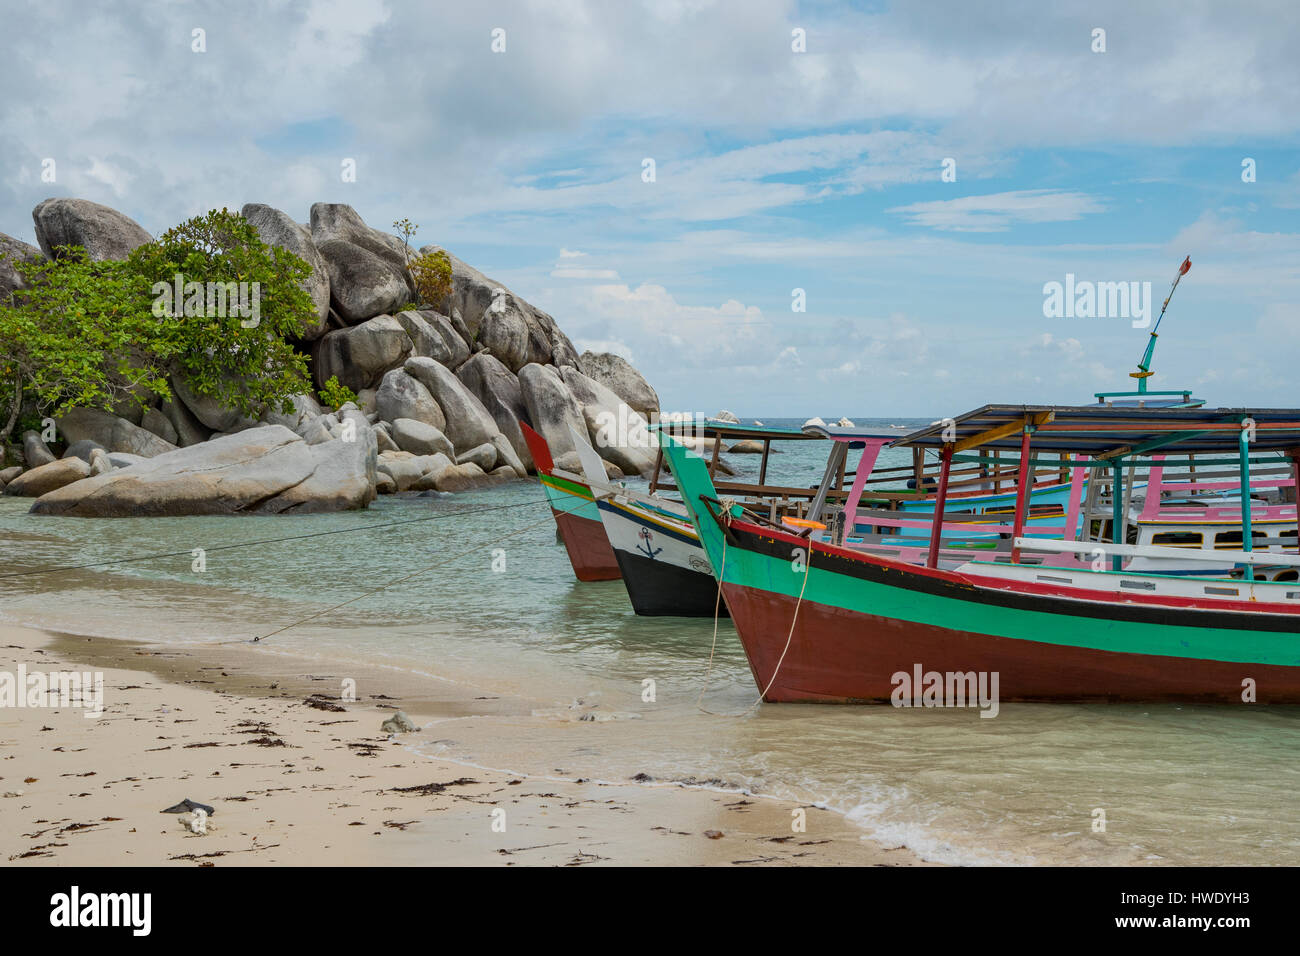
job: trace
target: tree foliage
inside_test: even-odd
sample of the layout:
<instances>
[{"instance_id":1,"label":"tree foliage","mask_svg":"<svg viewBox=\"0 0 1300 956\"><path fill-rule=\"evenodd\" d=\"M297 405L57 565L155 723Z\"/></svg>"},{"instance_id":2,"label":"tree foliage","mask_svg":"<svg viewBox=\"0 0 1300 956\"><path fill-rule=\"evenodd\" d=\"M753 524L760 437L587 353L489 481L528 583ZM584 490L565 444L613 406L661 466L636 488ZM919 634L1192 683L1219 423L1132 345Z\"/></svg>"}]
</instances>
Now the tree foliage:
<instances>
[{"instance_id":1,"label":"tree foliage","mask_svg":"<svg viewBox=\"0 0 1300 956\"><path fill-rule=\"evenodd\" d=\"M39 408L57 414L79 406L112 407L141 389L166 390L165 372L149 352L158 324L149 311L148 285L122 261L90 261L79 247L64 247L54 260L14 261L28 288L16 290L9 305L0 303L0 380L10 411L0 442L7 438L25 394L33 396Z\"/></svg>"},{"instance_id":2,"label":"tree foliage","mask_svg":"<svg viewBox=\"0 0 1300 956\"><path fill-rule=\"evenodd\" d=\"M137 249L124 261L90 261L78 247L62 247L54 260L13 262L26 284L0 306L0 405L11 413L0 418L0 444L7 439L23 403L55 416L77 407L114 407L125 401L147 402L152 394L170 398L169 376L180 373L190 388L246 415L256 415L272 404L290 412L289 396L309 390L305 358L292 344L316 320L315 306L302 285L311 268L292 252L263 243L252 226L239 215L224 209L190 219Z\"/></svg>"},{"instance_id":3,"label":"tree foliage","mask_svg":"<svg viewBox=\"0 0 1300 956\"><path fill-rule=\"evenodd\" d=\"M336 376L331 376L325 383L318 393L323 405L336 410L348 402L356 403L357 395L349 388L341 384Z\"/></svg>"},{"instance_id":4,"label":"tree foliage","mask_svg":"<svg viewBox=\"0 0 1300 956\"><path fill-rule=\"evenodd\" d=\"M441 309L452 290L452 268L448 254L443 249L422 254L411 260L408 266L420 301Z\"/></svg>"},{"instance_id":5,"label":"tree foliage","mask_svg":"<svg viewBox=\"0 0 1300 956\"><path fill-rule=\"evenodd\" d=\"M256 415L269 405L279 405L285 413L293 409L288 397L308 390L306 359L290 342L316 323L315 305L301 284L310 274L310 266L288 250L263 244L254 227L238 214L222 209L187 221L163 234L154 242L135 249L128 261L130 269L147 280L156 295L164 285L175 285L177 276L204 286L228 283L248 283L247 305L256 304L255 314L230 308L220 309L219 296L207 295L201 310L172 301L174 317L160 319L154 341L156 354L183 374L190 388L246 415Z\"/></svg>"}]
</instances>

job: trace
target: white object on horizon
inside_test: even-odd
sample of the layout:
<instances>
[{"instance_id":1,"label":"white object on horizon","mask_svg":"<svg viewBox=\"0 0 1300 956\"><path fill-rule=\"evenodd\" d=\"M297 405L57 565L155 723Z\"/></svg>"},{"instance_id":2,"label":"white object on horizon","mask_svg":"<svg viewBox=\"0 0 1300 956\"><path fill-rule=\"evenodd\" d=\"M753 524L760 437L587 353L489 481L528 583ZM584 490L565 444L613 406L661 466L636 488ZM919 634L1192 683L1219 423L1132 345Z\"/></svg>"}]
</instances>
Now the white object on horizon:
<instances>
[{"instance_id":1,"label":"white object on horizon","mask_svg":"<svg viewBox=\"0 0 1300 956\"><path fill-rule=\"evenodd\" d=\"M850 428L855 427L854 422L844 416L836 423L837 427L843 427Z\"/></svg>"},{"instance_id":2,"label":"white object on horizon","mask_svg":"<svg viewBox=\"0 0 1300 956\"><path fill-rule=\"evenodd\" d=\"M819 417L814 417L806 421L803 426L805 428L812 426L827 427L823 419Z\"/></svg>"},{"instance_id":3,"label":"white object on horizon","mask_svg":"<svg viewBox=\"0 0 1300 956\"><path fill-rule=\"evenodd\" d=\"M721 410L713 418L714 421L727 422L738 424L740 423L739 418L733 413L727 410Z\"/></svg>"}]
</instances>

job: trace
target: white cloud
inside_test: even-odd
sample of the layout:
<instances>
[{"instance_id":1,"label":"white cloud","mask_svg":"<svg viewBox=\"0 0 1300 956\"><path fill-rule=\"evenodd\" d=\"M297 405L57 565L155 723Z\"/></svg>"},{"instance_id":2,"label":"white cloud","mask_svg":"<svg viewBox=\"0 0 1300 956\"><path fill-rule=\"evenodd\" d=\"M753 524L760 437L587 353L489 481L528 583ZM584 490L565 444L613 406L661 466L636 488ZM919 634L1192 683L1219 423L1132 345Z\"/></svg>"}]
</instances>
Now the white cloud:
<instances>
[{"instance_id":1,"label":"white cloud","mask_svg":"<svg viewBox=\"0 0 1300 956\"><path fill-rule=\"evenodd\" d=\"M910 224L950 231L969 232L987 232L1004 231L1014 225L1076 220L1087 214L1100 212L1105 208L1099 201L1084 193L1049 190L1023 190L1001 193L922 202L890 208L888 212L902 215Z\"/></svg>"},{"instance_id":2,"label":"white cloud","mask_svg":"<svg viewBox=\"0 0 1300 956\"><path fill-rule=\"evenodd\" d=\"M617 271L609 269L554 268L549 274L551 278L574 279L603 280L615 280L619 278Z\"/></svg>"}]
</instances>

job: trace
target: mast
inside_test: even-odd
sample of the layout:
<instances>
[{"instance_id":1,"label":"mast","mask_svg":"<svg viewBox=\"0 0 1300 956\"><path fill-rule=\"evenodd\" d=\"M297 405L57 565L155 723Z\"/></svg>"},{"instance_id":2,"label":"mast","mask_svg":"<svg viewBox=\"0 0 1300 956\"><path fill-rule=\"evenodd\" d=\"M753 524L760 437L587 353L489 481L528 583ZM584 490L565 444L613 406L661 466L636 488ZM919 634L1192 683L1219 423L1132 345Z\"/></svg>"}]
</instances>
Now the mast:
<instances>
[{"instance_id":1,"label":"mast","mask_svg":"<svg viewBox=\"0 0 1300 956\"><path fill-rule=\"evenodd\" d=\"M1138 371L1130 373L1130 376L1138 380L1138 392L1144 395L1147 391L1147 379L1153 374L1150 369L1157 338L1159 326L1171 299L1181 279L1191 268L1190 256L1187 256L1180 266L1170 291L1164 300L1161 312L1150 333L1148 342L1142 359L1138 364Z\"/></svg>"}]
</instances>

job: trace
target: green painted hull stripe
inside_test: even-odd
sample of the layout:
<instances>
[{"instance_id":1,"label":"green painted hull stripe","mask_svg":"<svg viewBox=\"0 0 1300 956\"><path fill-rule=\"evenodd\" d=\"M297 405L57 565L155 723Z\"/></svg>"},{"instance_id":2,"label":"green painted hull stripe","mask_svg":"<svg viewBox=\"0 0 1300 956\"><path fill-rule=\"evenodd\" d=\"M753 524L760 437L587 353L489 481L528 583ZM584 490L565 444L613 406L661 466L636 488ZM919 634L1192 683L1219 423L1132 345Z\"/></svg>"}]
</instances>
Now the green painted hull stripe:
<instances>
[{"instance_id":1,"label":"green painted hull stripe","mask_svg":"<svg viewBox=\"0 0 1300 956\"><path fill-rule=\"evenodd\" d=\"M974 595L968 600L869 581L817 568L814 553L803 599L854 613L875 616L960 631L1061 646L1179 658L1300 667L1300 638L1295 633L1215 628L1079 617L1064 613L1019 609L983 603ZM795 562L728 546L725 557L725 582L796 599L804 585L804 574L795 571ZM680 446L667 449L666 454L716 574L723 561L723 535L699 501L699 494L717 498L702 461Z\"/></svg>"}]
</instances>

